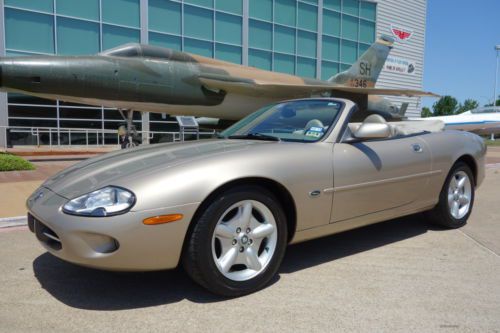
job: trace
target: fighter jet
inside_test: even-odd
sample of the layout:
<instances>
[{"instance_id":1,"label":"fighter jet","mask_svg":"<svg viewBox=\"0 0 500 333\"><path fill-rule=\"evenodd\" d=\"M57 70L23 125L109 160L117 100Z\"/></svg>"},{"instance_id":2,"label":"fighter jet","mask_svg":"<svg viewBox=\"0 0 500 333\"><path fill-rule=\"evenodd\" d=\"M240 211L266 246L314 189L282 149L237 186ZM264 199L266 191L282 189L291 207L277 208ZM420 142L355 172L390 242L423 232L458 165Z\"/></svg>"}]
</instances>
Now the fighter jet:
<instances>
[{"instance_id":1,"label":"fighter jet","mask_svg":"<svg viewBox=\"0 0 500 333\"><path fill-rule=\"evenodd\" d=\"M443 121L445 125L445 128L450 129L462 130L472 132L481 135L490 135L491 140L494 140L496 135L500 134L500 107L494 106L490 106L488 107L481 107L455 115L445 116L438 116L424 119L437 119Z\"/></svg>"},{"instance_id":2,"label":"fighter jet","mask_svg":"<svg viewBox=\"0 0 500 333\"><path fill-rule=\"evenodd\" d=\"M327 81L303 78L297 76L263 70L150 45L128 44L92 56L40 56L0 58L0 91L20 93L55 100L128 110L128 123L131 124L133 111L165 113L172 115L186 115L233 120L238 120L262 106L280 100L316 96L332 96L348 98L356 102L362 112L382 106L380 99L375 100L369 99L368 95L436 96L428 92L404 89L376 89L375 84L394 41L391 37L381 36L347 71L336 74ZM392 110L377 110L390 116Z\"/></svg>"}]
</instances>

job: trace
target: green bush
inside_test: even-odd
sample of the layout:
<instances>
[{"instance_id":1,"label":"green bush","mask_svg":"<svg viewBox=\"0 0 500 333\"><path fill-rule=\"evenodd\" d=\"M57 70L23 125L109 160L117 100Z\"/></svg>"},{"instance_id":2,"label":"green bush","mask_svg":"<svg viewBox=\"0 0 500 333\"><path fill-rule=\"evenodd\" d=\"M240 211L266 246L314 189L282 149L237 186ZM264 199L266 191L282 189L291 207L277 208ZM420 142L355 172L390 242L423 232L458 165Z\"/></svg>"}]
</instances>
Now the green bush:
<instances>
[{"instance_id":1,"label":"green bush","mask_svg":"<svg viewBox=\"0 0 500 333\"><path fill-rule=\"evenodd\" d=\"M6 171L29 170L34 170L35 168L33 164L26 160L14 155L6 153L1 153L0 151L0 172L2 171Z\"/></svg>"}]
</instances>

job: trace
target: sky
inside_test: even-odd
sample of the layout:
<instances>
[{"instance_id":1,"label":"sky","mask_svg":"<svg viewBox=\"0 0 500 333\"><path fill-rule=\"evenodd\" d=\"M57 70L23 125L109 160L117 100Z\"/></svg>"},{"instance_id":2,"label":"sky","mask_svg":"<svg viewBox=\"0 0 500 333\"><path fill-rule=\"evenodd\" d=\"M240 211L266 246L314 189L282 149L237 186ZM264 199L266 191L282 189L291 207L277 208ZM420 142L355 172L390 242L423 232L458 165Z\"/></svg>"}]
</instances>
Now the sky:
<instances>
[{"instance_id":1,"label":"sky","mask_svg":"<svg viewBox=\"0 0 500 333\"><path fill-rule=\"evenodd\" d=\"M476 99L482 106L493 101L495 77L496 56L495 45L500 45L500 0L427 0L427 17L426 44L424 64L424 90L434 92L440 95L451 95L461 102L468 98ZM423 98L423 106L431 107L437 99L430 98ZM500 94L500 78L497 85L497 94Z\"/></svg>"}]
</instances>

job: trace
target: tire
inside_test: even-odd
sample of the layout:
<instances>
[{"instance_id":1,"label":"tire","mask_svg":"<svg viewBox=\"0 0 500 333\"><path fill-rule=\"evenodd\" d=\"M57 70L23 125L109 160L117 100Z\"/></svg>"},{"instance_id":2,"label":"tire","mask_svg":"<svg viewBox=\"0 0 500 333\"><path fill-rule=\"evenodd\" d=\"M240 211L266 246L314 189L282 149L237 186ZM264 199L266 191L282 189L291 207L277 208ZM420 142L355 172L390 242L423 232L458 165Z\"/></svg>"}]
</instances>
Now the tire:
<instances>
[{"instance_id":1,"label":"tire","mask_svg":"<svg viewBox=\"0 0 500 333\"><path fill-rule=\"evenodd\" d=\"M245 295L256 291L264 287L276 274L284 256L287 244L287 224L283 209L274 195L265 189L257 186L241 186L222 193L212 200L196 221L188 238L182 259L183 267L191 278L200 285L215 294L227 297L235 297Z\"/></svg>"},{"instance_id":2,"label":"tire","mask_svg":"<svg viewBox=\"0 0 500 333\"><path fill-rule=\"evenodd\" d=\"M462 162L457 162L450 171L440 193L438 204L426 214L432 223L451 229L459 228L465 225L471 213L473 207L475 195L474 180L473 174L469 166ZM462 187L459 183L462 178L465 178Z\"/></svg>"}]
</instances>

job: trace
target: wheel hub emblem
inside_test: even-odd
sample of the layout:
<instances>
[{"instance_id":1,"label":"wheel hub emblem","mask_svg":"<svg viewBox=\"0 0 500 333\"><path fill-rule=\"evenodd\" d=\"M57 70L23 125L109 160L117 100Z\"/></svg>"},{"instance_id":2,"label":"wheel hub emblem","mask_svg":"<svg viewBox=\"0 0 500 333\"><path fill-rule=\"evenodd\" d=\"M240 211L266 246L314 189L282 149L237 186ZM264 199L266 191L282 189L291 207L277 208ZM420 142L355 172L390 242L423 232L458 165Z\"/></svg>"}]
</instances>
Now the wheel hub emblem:
<instances>
[{"instance_id":1,"label":"wheel hub emblem","mask_svg":"<svg viewBox=\"0 0 500 333\"><path fill-rule=\"evenodd\" d=\"M248 238L246 235L241 238L241 243L243 244L247 244L248 242Z\"/></svg>"}]
</instances>

